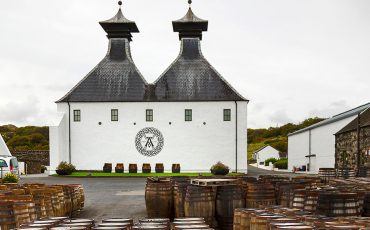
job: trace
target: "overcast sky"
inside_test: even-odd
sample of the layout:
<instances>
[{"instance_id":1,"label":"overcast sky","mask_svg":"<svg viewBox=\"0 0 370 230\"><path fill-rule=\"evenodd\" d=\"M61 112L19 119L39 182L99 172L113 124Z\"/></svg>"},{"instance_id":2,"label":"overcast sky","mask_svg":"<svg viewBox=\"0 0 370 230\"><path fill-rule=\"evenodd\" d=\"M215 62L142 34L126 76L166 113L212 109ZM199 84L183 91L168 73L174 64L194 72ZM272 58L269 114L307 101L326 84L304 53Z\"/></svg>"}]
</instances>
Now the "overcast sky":
<instances>
[{"instance_id":1,"label":"overcast sky","mask_svg":"<svg viewBox=\"0 0 370 230\"><path fill-rule=\"evenodd\" d=\"M193 0L193 9L196 15L209 21L209 31L204 34L202 44L203 53L215 68L244 96L250 100L248 118L250 127L266 127L279 125L289 122L297 122L312 116L329 117L345 110L370 102L370 0ZM0 7L0 124L33 125L48 125L53 119L56 109L55 101L61 98L97 64L105 55L108 43L105 33L97 22L112 17L118 9L117 0L73 0L68 1L52 0L18 0L16 1L2 1ZM153 83L176 57L179 51L178 35L172 31L171 21L181 18L187 12L187 0L124 0L123 11L127 18L136 21L141 33L134 34L132 49L134 61L149 83Z\"/></svg>"}]
</instances>

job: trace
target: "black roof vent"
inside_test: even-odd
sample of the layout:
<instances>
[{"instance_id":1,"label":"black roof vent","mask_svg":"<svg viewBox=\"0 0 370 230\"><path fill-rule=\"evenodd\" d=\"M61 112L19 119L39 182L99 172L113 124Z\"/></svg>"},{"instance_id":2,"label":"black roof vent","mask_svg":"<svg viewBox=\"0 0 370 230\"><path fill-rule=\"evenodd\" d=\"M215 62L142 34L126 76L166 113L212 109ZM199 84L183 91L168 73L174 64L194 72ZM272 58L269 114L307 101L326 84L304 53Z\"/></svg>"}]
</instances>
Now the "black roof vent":
<instances>
[{"instance_id":1,"label":"black roof vent","mask_svg":"<svg viewBox=\"0 0 370 230\"><path fill-rule=\"evenodd\" d=\"M107 37L110 38L128 38L131 42L132 38L131 32L132 33L138 33L139 31L138 27L134 21L131 21L124 17L121 8L120 8L116 15L110 19L108 20L99 22L99 23L107 33Z\"/></svg>"},{"instance_id":2,"label":"black roof vent","mask_svg":"<svg viewBox=\"0 0 370 230\"><path fill-rule=\"evenodd\" d=\"M184 17L178 20L172 22L174 32L179 32L179 39L186 38L198 38L202 39L202 32L208 30L208 21L206 20L201 19L194 14L190 6L188 11Z\"/></svg>"}]
</instances>

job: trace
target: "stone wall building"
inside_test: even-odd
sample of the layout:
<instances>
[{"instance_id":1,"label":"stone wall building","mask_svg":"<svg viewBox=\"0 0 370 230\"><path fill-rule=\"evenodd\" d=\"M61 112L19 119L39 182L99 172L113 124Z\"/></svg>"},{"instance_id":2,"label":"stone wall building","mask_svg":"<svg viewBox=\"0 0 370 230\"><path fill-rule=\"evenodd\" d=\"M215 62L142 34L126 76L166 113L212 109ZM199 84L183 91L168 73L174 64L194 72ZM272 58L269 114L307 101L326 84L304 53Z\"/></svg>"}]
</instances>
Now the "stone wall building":
<instances>
[{"instance_id":1,"label":"stone wall building","mask_svg":"<svg viewBox=\"0 0 370 230\"><path fill-rule=\"evenodd\" d=\"M338 168L351 168L356 170L360 167L365 166L370 167L370 108L362 113L358 114L358 116L341 130L335 134L336 141L335 162L335 166Z\"/></svg>"}]
</instances>

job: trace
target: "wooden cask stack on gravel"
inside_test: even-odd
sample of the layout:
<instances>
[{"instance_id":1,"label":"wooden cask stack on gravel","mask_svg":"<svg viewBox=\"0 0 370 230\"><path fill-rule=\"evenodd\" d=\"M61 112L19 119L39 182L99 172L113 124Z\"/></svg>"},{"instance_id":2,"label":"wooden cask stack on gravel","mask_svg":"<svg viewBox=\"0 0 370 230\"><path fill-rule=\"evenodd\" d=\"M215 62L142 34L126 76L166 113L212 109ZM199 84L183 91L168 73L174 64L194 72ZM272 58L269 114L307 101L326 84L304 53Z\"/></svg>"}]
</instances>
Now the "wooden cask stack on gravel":
<instances>
[{"instance_id":1,"label":"wooden cask stack on gravel","mask_svg":"<svg viewBox=\"0 0 370 230\"><path fill-rule=\"evenodd\" d=\"M43 184L26 184L22 185L14 184L2 185L0 188L0 223L1 229L8 229L19 228L19 226L32 222L38 219L42 219L54 217L60 217L77 215L84 206L84 191L82 185L61 185L47 186Z\"/></svg>"}]
</instances>

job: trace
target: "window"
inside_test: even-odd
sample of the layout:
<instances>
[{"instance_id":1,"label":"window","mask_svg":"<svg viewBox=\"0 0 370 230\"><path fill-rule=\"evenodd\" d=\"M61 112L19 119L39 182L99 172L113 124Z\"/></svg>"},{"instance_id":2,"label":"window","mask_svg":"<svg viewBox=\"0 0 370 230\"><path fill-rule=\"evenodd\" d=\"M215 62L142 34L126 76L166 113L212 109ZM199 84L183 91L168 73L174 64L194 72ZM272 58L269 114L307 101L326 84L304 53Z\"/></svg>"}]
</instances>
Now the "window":
<instances>
[{"instance_id":1,"label":"window","mask_svg":"<svg viewBox=\"0 0 370 230\"><path fill-rule=\"evenodd\" d=\"M186 109L185 112L185 121L192 121L192 110L190 109Z\"/></svg>"},{"instance_id":2,"label":"window","mask_svg":"<svg viewBox=\"0 0 370 230\"><path fill-rule=\"evenodd\" d=\"M81 111L79 110L74 110L73 112L74 118L74 122L80 122L81 120Z\"/></svg>"},{"instance_id":3,"label":"window","mask_svg":"<svg viewBox=\"0 0 370 230\"><path fill-rule=\"evenodd\" d=\"M146 121L152 122L153 120L153 110L151 109L147 109L146 112Z\"/></svg>"},{"instance_id":4,"label":"window","mask_svg":"<svg viewBox=\"0 0 370 230\"><path fill-rule=\"evenodd\" d=\"M118 109L112 109L111 112L111 121L118 121Z\"/></svg>"},{"instance_id":5,"label":"window","mask_svg":"<svg viewBox=\"0 0 370 230\"><path fill-rule=\"evenodd\" d=\"M224 109L224 121L231 121L231 110L229 109Z\"/></svg>"}]
</instances>

